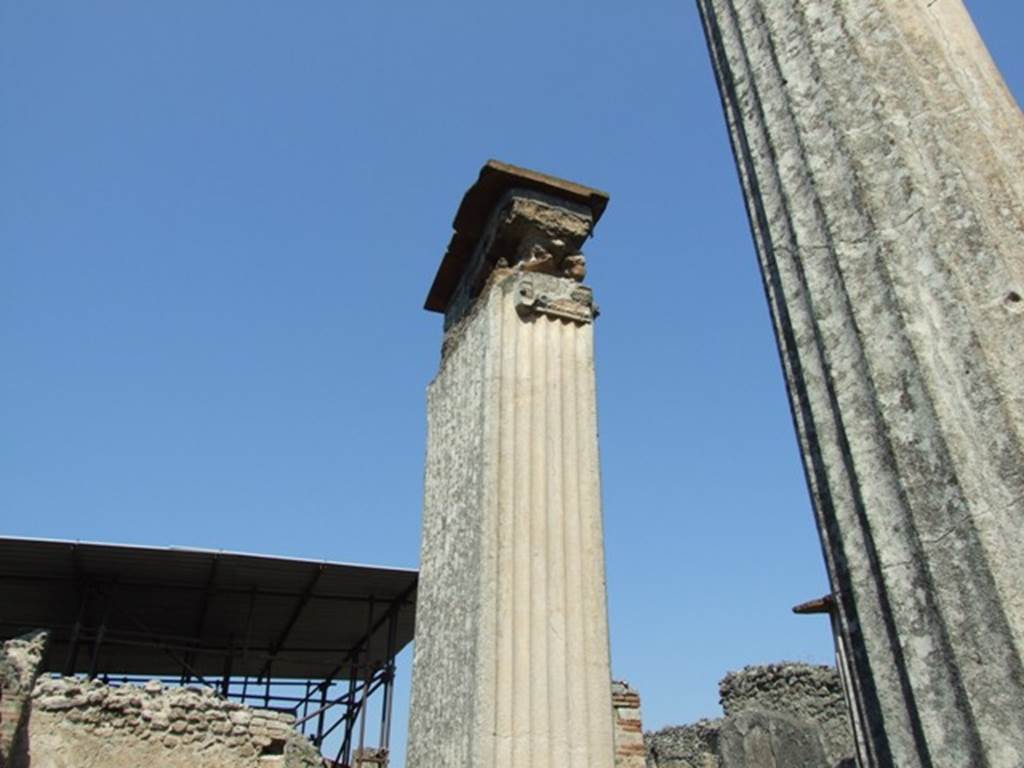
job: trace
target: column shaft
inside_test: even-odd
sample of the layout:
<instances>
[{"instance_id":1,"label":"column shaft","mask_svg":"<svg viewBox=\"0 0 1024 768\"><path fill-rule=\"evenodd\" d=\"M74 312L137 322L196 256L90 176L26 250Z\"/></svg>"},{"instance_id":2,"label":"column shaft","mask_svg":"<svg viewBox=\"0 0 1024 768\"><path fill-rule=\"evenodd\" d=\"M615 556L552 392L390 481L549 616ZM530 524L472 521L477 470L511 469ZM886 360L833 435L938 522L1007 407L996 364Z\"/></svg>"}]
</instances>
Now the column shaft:
<instances>
[{"instance_id":1,"label":"column shaft","mask_svg":"<svg viewBox=\"0 0 1024 768\"><path fill-rule=\"evenodd\" d=\"M610 768L612 764L612 719L591 324L540 314L521 314L514 301L521 283L538 277L510 277L488 290L452 348L437 379L431 384L425 525L419 611L430 618L434 631L417 635L410 765L457 766ZM441 613L452 616L446 635L436 628ZM438 731L451 728L457 748L437 737ZM463 556L475 550L480 554L466 563ZM446 691L432 687L441 679Z\"/></svg>"},{"instance_id":2,"label":"column shaft","mask_svg":"<svg viewBox=\"0 0 1024 768\"><path fill-rule=\"evenodd\" d=\"M1024 516L1024 122L959 0L698 0L746 200L830 578L838 601L837 623L848 658L855 713L863 718L863 764L901 766L1012 766L1024 764L1024 592L1021 588Z\"/></svg>"}]
</instances>

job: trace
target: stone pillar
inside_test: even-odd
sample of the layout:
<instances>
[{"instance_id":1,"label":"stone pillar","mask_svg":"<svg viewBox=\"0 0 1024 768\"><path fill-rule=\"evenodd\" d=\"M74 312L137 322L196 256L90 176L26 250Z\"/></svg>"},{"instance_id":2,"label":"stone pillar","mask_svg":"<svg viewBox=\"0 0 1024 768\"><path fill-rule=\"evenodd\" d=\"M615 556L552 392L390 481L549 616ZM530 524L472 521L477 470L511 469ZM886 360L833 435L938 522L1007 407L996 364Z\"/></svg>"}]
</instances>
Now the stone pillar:
<instances>
[{"instance_id":1,"label":"stone pillar","mask_svg":"<svg viewBox=\"0 0 1024 768\"><path fill-rule=\"evenodd\" d=\"M837 621L865 741L860 760L867 766L1024 766L1024 591L1021 580L1024 542L1024 122L960 0L698 0L744 190L837 609Z\"/></svg>"},{"instance_id":2,"label":"stone pillar","mask_svg":"<svg viewBox=\"0 0 1024 768\"><path fill-rule=\"evenodd\" d=\"M454 222L455 233L429 295L426 308L446 313L441 369L428 391L428 440L422 556L418 594L408 765L414 768L566 767L613 768L612 712L598 457L592 323L596 313L590 289L580 284L586 270L580 248L607 204L606 194L491 160L463 200Z\"/></svg>"}]
</instances>

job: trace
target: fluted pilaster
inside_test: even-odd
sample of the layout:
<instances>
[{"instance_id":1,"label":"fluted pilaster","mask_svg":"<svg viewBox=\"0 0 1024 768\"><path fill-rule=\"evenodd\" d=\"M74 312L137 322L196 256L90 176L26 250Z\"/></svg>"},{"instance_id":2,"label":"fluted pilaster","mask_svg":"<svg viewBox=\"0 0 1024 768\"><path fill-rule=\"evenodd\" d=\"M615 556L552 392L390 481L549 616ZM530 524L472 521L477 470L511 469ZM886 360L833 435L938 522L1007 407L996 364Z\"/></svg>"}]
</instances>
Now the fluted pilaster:
<instances>
[{"instance_id":1,"label":"fluted pilaster","mask_svg":"<svg viewBox=\"0 0 1024 768\"><path fill-rule=\"evenodd\" d=\"M836 620L858 720L863 729L862 764L901 766L1024 766L1024 593L1021 582L1024 524L1024 122L959 0L699 0L746 200L838 612Z\"/></svg>"},{"instance_id":2,"label":"fluted pilaster","mask_svg":"<svg viewBox=\"0 0 1024 768\"><path fill-rule=\"evenodd\" d=\"M581 283L584 262L577 249L593 225L594 215L544 189L541 197L519 188L496 199L494 211L445 306L449 313L442 369L430 387L425 507L408 766L419 768L613 768L612 710L597 436L591 293Z\"/></svg>"},{"instance_id":3,"label":"fluted pilaster","mask_svg":"<svg viewBox=\"0 0 1024 768\"><path fill-rule=\"evenodd\" d=\"M543 315L523 316L514 307L515 280L495 289L493 322L500 328L494 386L496 424L490 438L494 454L497 493L494 525L497 548L490 576L498 589L494 615L495 679L481 694L481 701L495 702L493 758L480 764L499 767L611 765L596 756L611 753L611 719L602 532L599 489L592 339L591 325Z\"/></svg>"}]
</instances>

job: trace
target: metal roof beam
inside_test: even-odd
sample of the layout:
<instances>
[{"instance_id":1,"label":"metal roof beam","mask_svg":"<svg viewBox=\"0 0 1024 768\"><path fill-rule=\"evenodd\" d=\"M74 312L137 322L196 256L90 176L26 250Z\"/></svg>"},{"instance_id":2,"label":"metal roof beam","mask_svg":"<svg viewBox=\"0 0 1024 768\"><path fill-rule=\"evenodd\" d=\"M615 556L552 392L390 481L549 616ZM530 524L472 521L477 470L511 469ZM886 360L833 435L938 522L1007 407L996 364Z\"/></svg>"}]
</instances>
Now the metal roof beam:
<instances>
[{"instance_id":1,"label":"metal roof beam","mask_svg":"<svg viewBox=\"0 0 1024 768\"><path fill-rule=\"evenodd\" d=\"M313 590L325 570L325 564L318 564L297 603L289 619L281 633L270 649L270 656L263 669L261 675L267 672L273 659L281 649L309 601L313 596Z\"/></svg>"},{"instance_id":2,"label":"metal roof beam","mask_svg":"<svg viewBox=\"0 0 1024 768\"><path fill-rule=\"evenodd\" d=\"M208 589L204 584L187 584L163 582L146 582L117 580L118 589L143 589L147 590L155 588L199 592ZM227 587L222 586L212 588L211 595L247 595L254 594L258 597L296 597L302 595L293 591L266 589L253 589L241 587ZM58 583L77 583L75 579L63 577L13 575L0 573L0 581L12 581ZM310 597L317 600L359 603L368 603L375 599L379 602L382 598L374 598L370 596L317 594ZM322 564L322 568L330 564Z\"/></svg>"},{"instance_id":3,"label":"metal roof beam","mask_svg":"<svg viewBox=\"0 0 1024 768\"><path fill-rule=\"evenodd\" d=\"M364 646L369 647L369 643L376 631L393 615L397 616L399 610L409 599L418 586L416 581L393 600L391 601L388 609L382 617L378 619L360 639L337 667L327 676L327 680L333 679L352 659Z\"/></svg>"}]
</instances>

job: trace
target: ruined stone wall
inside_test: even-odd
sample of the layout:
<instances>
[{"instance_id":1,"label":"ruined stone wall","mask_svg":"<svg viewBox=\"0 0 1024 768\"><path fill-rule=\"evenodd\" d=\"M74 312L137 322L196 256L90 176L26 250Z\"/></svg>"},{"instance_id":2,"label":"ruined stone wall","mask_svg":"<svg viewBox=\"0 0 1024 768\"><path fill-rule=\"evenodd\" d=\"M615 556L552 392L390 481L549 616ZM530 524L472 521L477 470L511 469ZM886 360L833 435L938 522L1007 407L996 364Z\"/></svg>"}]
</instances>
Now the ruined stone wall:
<instances>
[{"instance_id":1,"label":"ruined stone wall","mask_svg":"<svg viewBox=\"0 0 1024 768\"><path fill-rule=\"evenodd\" d=\"M782 663L762 666L752 666L727 674L719 684L720 697L725 717L682 726L673 726L645 735L648 768L772 768L781 755L805 755L798 762L817 768L839 768L852 765L854 750L852 728L838 673L834 668L796 663ZM771 743L776 756L758 756L752 747Z\"/></svg>"},{"instance_id":2,"label":"ruined stone wall","mask_svg":"<svg viewBox=\"0 0 1024 768\"><path fill-rule=\"evenodd\" d=\"M722 707L726 717L753 708L782 713L816 725L820 728L827 757L834 763L854 753L852 727L838 672L833 667L783 663L763 666L749 666L740 671L727 674L719 686Z\"/></svg>"},{"instance_id":3,"label":"ruined stone wall","mask_svg":"<svg viewBox=\"0 0 1024 768\"><path fill-rule=\"evenodd\" d=\"M77 678L37 678L45 650L45 632L5 642L0 650L0 768L194 768L322 768L323 762L317 749L294 728L291 715L251 708L216 697L210 688L165 688L158 682L117 687Z\"/></svg>"},{"instance_id":4,"label":"ruined stone wall","mask_svg":"<svg viewBox=\"0 0 1024 768\"><path fill-rule=\"evenodd\" d=\"M45 649L47 636L45 632L38 632L31 635L6 641L0 647L0 768L5 768L23 760L28 748L26 733L26 726L30 709L31 694Z\"/></svg>"},{"instance_id":5,"label":"ruined stone wall","mask_svg":"<svg viewBox=\"0 0 1024 768\"><path fill-rule=\"evenodd\" d=\"M667 727L655 732L645 734L645 742L647 749L647 768L718 768L718 738L722 719L702 719L693 724Z\"/></svg>"},{"instance_id":6,"label":"ruined stone wall","mask_svg":"<svg viewBox=\"0 0 1024 768\"><path fill-rule=\"evenodd\" d=\"M292 727L292 716L250 708L215 697L210 689L164 688L155 680L143 686L128 685L115 688L96 681L69 679L41 679L34 690L28 734L31 768L135 768L143 764L170 768L234 768L238 766L317 768L323 764L317 750Z\"/></svg>"}]
</instances>

